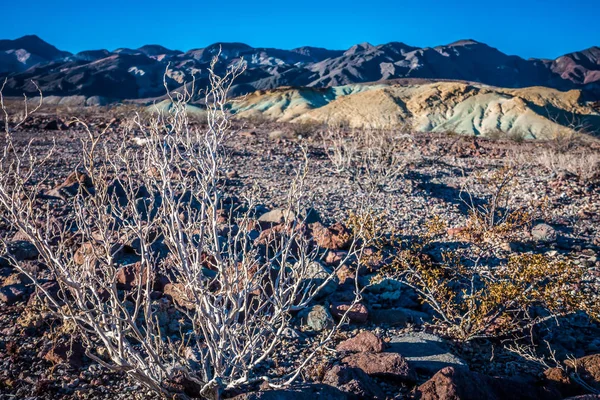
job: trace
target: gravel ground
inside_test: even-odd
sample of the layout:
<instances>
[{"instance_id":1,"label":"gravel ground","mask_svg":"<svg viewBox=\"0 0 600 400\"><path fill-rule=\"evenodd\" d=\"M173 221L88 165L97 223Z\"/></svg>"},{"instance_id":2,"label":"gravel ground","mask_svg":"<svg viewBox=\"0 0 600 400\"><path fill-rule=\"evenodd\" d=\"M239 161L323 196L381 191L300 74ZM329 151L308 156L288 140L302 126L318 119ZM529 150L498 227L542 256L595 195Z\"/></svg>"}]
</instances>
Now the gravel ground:
<instances>
[{"instance_id":1,"label":"gravel ground","mask_svg":"<svg viewBox=\"0 0 600 400\"><path fill-rule=\"evenodd\" d=\"M590 176L578 176L561 168L550 169L542 165L544 154L555 149L553 143L497 141L439 134L414 134L415 146L406 157L411 161L404 169L403 176L394 183L394 191L364 197L348 177L335 172L324 145L316 134L300 139L294 138L292 127L266 124L257 126L235 124L237 133L226 143L232 160L227 190L241 198L253 187L258 188L254 193L265 207L270 209L285 205L285 194L304 159L301 145L308 156L308 173L305 183L308 204L319 212L323 221L330 223L346 220L349 214L367 201L373 209L384 212L388 227L406 238L424 233L426 220L439 215L452 229L463 226L468 216L460 189L469 182L474 182L471 192L476 199L489 196L489 187L478 182L490 177L503 166L512 165L516 175L511 195L514 206L524 206L532 202L545 203L539 222L550 224L560 234L560 241L536 248L586 265L592 271L600 271L600 169ZM108 372L84 357L82 365L51 362L43 357L48 347L62 334L59 321L38 313L27 297L11 305L0 304L0 399L34 398L39 399L107 399L154 398L152 394L118 374ZM49 174L48 188L58 184L77 166L84 132L76 128L58 131L40 129L53 117L40 115L15 135L20 146L33 139L33 151L40 154L55 146L57 151L44 171ZM472 370L494 375L515 376L535 373L529 364L502 350L500 344L491 340L452 345L452 351L467 361ZM554 343L560 354L572 354L578 357L600 352L599 329L595 324L574 319L563 325ZM387 339L420 328L412 325L396 326L370 321L363 325L350 325L338 335L337 342L366 328ZM581 154L600 156L600 145L596 140L576 144L567 152L576 158ZM131 140L133 133L125 134L125 125L117 122L105 139L116 145L126 137ZM380 382L390 398L405 398L411 389ZM334 364L340 358L330 350L315 360L313 371L322 363ZM109 117L92 115L92 124L99 128ZM437 245L448 248L457 245L451 237L447 236ZM291 346L289 358L301 356L305 349ZM0 271L0 282L14 274L8 267ZM365 297L371 306L379 307L377 295L369 295ZM522 242L531 242L530 231L519 232ZM318 335L306 332L306 341L316 340ZM504 258L513 251L510 247L498 255ZM0 235L12 235L0 224ZM306 380L319 378L307 373ZM281 131L285 135L272 135L273 131ZM391 306L407 305L398 301ZM55 213L65 212L58 206Z\"/></svg>"}]
</instances>

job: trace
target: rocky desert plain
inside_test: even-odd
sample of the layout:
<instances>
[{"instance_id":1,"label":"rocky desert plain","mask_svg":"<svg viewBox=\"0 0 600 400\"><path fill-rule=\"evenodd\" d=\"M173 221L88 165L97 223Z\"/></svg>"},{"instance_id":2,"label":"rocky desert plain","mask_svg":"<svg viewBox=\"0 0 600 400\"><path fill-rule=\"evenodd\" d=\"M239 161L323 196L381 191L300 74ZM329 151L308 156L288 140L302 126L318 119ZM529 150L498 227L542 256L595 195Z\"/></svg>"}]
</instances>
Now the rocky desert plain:
<instances>
[{"instance_id":1,"label":"rocky desert plain","mask_svg":"<svg viewBox=\"0 0 600 400\"><path fill-rule=\"evenodd\" d=\"M69 54L31 36L0 43L0 76L4 82L0 172L0 399L230 399L419 399L442 400L513 399L600 399L600 51L597 47L551 60L524 60L470 40L424 49L398 43L376 46L360 44L344 52L306 47L294 50L256 49L240 44L222 44L184 53L156 46Z\"/></svg>"}]
</instances>

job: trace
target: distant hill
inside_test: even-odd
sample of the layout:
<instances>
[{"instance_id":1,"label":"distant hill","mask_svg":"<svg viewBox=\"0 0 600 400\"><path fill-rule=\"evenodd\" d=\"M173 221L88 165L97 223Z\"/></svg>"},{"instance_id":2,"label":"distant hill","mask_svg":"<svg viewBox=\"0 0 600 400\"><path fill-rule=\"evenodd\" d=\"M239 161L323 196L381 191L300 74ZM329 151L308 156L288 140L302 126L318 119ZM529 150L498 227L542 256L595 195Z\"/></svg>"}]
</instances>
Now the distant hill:
<instances>
[{"instance_id":1,"label":"distant hill","mask_svg":"<svg viewBox=\"0 0 600 400\"><path fill-rule=\"evenodd\" d=\"M100 96L116 100L131 99L152 99L164 95L163 76L168 64L170 68L166 81L169 89L176 89L195 76L198 88L207 85L207 69L212 58L220 52L217 72L242 59L247 63L247 70L238 80L233 90L236 95L285 86L306 87L326 87L409 78L462 80L509 88L542 86L563 90L579 89L585 99L600 100L600 48L596 47L564 55L555 60L529 59L507 55L496 49L474 40L463 40L441 46L420 48L398 42L376 45L365 43L356 45L345 51L308 47L286 50L271 48L255 48L242 43L219 43L185 52L168 49L159 45L146 45L138 49L96 50L85 51L74 55L57 49L36 36L26 36L17 40L0 40L0 77L7 79L5 95L35 94L37 91L32 81L37 83L45 95L62 96Z\"/></svg>"},{"instance_id":2,"label":"distant hill","mask_svg":"<svg viewBox=\"0 0 600 400\"><path fill-rule=\"evenodd\" d=\"M16 73L24 71L31 67L36 65L66 58L71 54L67 52L58 50L57 48L47 43L35 35L29 35L13 40L0 40L0 74L12 73Z\"/></svg>"},{"instance_id":3,"label":"distant hill","mask_svg":"<svg viewBox=\"0 0 600 400\"><path fill-rule=\"evenodd\" d=\"M415 131L432 132L453 132L472 135L486 135L505 133L525 138L550 139L573 123L585 127L590 134L597 135L600 131L600 110L594 110L594 104L584 101L580 90L562 91L541 87L509 89L456 81L435 82L413 79L393 84L354 84L323 89L309 88L283 88L256 92L232 102L232 111L241 117L251 118L258 116L272 120L300 123L313 122L355 127L392 128L408 123Z\"/></svg>"}]
</instances>

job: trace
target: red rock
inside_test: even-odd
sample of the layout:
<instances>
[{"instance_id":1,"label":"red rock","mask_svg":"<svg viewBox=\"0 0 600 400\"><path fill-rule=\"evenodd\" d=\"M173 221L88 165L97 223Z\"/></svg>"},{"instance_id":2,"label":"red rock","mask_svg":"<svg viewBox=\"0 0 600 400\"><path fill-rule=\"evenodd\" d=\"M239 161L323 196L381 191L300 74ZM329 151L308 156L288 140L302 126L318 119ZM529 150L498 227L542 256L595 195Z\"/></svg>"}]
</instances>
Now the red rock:
<instances>
[{"instance_id":1,"label":"red rock","mask_svg":"<svg viewBox=\"0 0 600 400\"><path fill-rule=\"evenodd\" d=\"M503 378L494 378L462 368L446 367L437 373L428 381L418 387L417 392L421 400L477 400L486 399L493 400L512 399L516 400L561 399L562 397L558 391L514 380Z\"/></svg>"},{"instance_id":2,"label":"red rock","mask_svg":"<svg viewBox=\"0 0 600 400\"><path fill-rule=\"evenodd\" d=\"M346 265L342 265L342 266L338 268L335 272L338 279L340 285L349 284L353 284L355 280L355 271L353 271L350 267Z\"/></svg>"},{"instance_id":3,"label":"red rock","mask_svg":"<svg viewBox=\"0 0 600 400\"><path fill-rule=\"evenodd\" d=\"M148 270L144 269L142 271L142 266L141 262L136 262L136 263L123 266L118 269L116 274L117 286L121 289L130 289L139 285L146 285L148 278Z\"/></svg>"},{"instance_id":4,"label":"red rock","mask_svg":"<svg viewBox=\"0 0 600 400\"><path fill-rule=\"evenodd\" d=\"M185 286L180 283L169 283L164 286L164 294L176 304L180 306L191 310L195 307L191 300L192 298L191 293L185 290Z\"/></svg>"},{"instance_id":5,"label":"red rock","mask_svg":"<svg viewBox=\"0 0 600 400\"><path fill-rule=\"evenodd\" d=\"M351 367L363 369L362 370L369 375L399 381L413 382L417 379L415 371L411 369L406 359L397 353L357 353L346 357L341 361Z\"/></svg>"},{"instance_id":6,"label":"red rock","mask_svg":"<svg viewBox=\"0 0 600 400\"><path fill-rule=\"evenodd\" d=\"M339 250L331 250L326 253L324 260L323 259L324 263L336 267L340 265L340 263L348 257L348 253L347 251Z\"/></svg>"},{"instance_id":7,"label":"red rock","mask_svg":"<svg viewBox=\"0 0 600 400\"><path fill-rule=\"evenodd\" d=\"M340 343L336 348L337 351L354 352L354 353L361 352L365 352L378 353L384 351L384 344L383 340L378 337L370 331L363 331L354 337L346 340Z\"/></svg>"},{"instance_id":8,"label":"red rock","mask_svg":"<svg viewBox=\"0 0 600 400\"><path fill-rule=\"evenodd\" d=\"M385 395L376 382L363 371L358 368L353 368L343 365L336 365L327 372L324 377L322 383L332 386L348 394L349 399L385 399Z\"/></svg>"},{"instance_id":9,"label":"red rock","mask_svg":"<svg viewBox=\"0 0 600 400\"><path fill-rule=\"evenodd\" d=\"M600 354L596 354L587 356L574 360L568 360L565 362L567 366L576 370L580 378L584 380L587 384L596 389L600 391Z\"/></svg>"},{"instance_id":10,"label":"red rock","mask_svg":"<svg viewBox=\"0 0 600 400\"><path fill-rule=\"evenodd\" d=\"M343 317L346 312L350 309L346 316L350 321L360 323L365 323L368 319L368 310L366 306L361 303L357 303L353 305L345 303L335 303L330 305L330 310L333 316L339 319Z\"/></svg>"},{"instance_id":11,"label":"red rock","mask_svg":"<svg viewBox=\"0 0 600 400\"><path fill-rule=\"evenodd\" d=\"M342 250L348 248L352 240L352 234L343 224L337 223L327 228L319 222L316 222L309 225L315 242L319 247L334 250Z\"/></svg>"},{"instance_id":12,"label":"red rock","mask_svg":"<svg viewBox=\"0 0 600 400\"><path fill-rule=\"evenodd\" d=\"M68 364L74 367L81 367L83 364L84 349L81 343L71 338L64 338L60 337L53 345L51 349L44 354L43 358L48 361L54 364Z\"/></svg>"}]
</instances>

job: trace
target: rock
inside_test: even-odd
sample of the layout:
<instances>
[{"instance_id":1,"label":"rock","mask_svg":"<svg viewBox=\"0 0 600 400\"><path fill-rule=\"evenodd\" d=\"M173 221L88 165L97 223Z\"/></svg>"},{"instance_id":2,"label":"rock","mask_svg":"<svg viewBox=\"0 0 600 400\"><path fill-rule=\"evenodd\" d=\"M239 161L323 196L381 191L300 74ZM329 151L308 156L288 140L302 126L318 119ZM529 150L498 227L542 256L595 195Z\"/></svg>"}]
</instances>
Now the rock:
<instances>
[{"instance_id":1,"label":"rock","mask_svg":"<svg viewBox=\"0 0 600 400\"><path fill-rule=\"evenodd\" d=\"M556 241L558 236L557 231L553 227L545 223L535 224L531 230L531 235L534 240L541 243L552 243Z\"/></svg>"},{"instance_id":2,"label":"rock","mask_svg":"<svg viewBox=\"0 0 600 400\"><path fill-rule=\"evenodd\" d=\"M316 288L322 285L328 278L332 276L333 272L317 261L310 261L305 270L307 278L306 284ZM335 292L339 284L338 278L334 275L320 290L315 297L320 298L326 297ZM297 263L293 267L296 271L301 268L301 264Z\"/></svg>"},{"instance_id":3,"label":"rock","mask_svg":"<svg viewBox=\"0 0 600 400\"><path fill-rule=\"evenodd\" d=\"M560 394L553 390L514 380L502 378L494 378L459 367L445 367L438 372L428 381L418 387L417 392L421 400L479 400L483 399L492 400L515 399L513 400L561 399Z\"/></svg>"},{"instance_id":4,"label":"rock","mask_svg":"<svg viewBox=\"0 0 600 400\"><path fill-rule=\"evenodd\" d=\"M339 250L331 250L326 253L326 254L323 260L325 264L330 265L334 267L336 267L340 265L340 263L348 257L348 253L347 251Z\"/></svg>"},{"instance_id":5,"label":"rock","mask_svg":"<svg viewBox=\"0 0 600 400\"><path fill-rule=\"evenodd\" d=\"M378 353L384 351L384 344L383 340L370 331L363 331L354 337L346 340L340 343L336 348L337 351L346 352L350 352L354 353L365 352Z\"/></svg>"},{"instance_id":6,"label":"rock","mask_svg":"<svg viewBox=\"0 0 600 400\"><path fill-rule=\"evenodd\" d=\"M142 271L142 266L141 262L137 262L132 264L121 266L117 271L116 275L117 287L120 289L128 290L139 285L146 285L148 278L148 271L146 270Z\"/></svg>"},{"instance_id":7,"label":"rock","mask_svg":"<svg viewBox=\"0 0 600 400\"><path fill-rule=\"evenodd\" d=\"M432 375L444 367L450 366L460 368L468 368L464 361L451 353L446 343L440 337L422 332L415 332L393 337L390 342L390 350L402 354L416 371L428 375Z\"/></svg>"},{"instance_id":8,"label":"rock","mask_svg":"<svg viewBox=\"0 0 600 400\"><path fill-rule=\"evenodd\" d=\"M327 228L319 222L316 222L309 225L314 240L317 245L322 248L334 250L340 250L347 249L350 245L352 241L352 234L343 224L337 223Z\"/></svg>"},{"instance_id":9,"label":"rock","mask_svg":"<svg viewBox=\"0 0 600 400\"><path fill-rule=\"evenodd\" d=\"M22 284L14 284L10 285L4 286L0 288L0 301L10 306L22 300L24 300L27 293L27 288Z\"/></svg>"},{"instance_id":10,"label":"rock","mask_svg":"<svg viewBox=\"0 0 600 400\"><path fill-rule=\"evenodd\" d=\"M259 222L264 222L276 224L279 224L293 221L296 217L294 212L290 210L278 208L270 211L260 216L258 219Z\"/></svg>"},{"instance_id":11,"label":"rock","mask_svg":"<svg viewBox=\"0 0 600 400\"><path fill-rule=\"evenodd\" d=\"M44 359L54 364L68 364L73 367L78 368L82 366L83 364L84 349L81 343L71 338L63 337L60 337L43 356Z\"/></svg>"},{"instance_id":12,"label":"rock","mask_svg":"<svg viewBox=\"0 0 600 400\"><path fill-rule=\"evenodd\" d=\"M79 193L82 189L84 194L93 193L93 188L92 179L86 174L79 172L72 172L66 179L63 183L48 192L48 195L55 197L64 198L68 198L73 197Z\"/></svg>"},{"instance_id":13,"label":"rock","mask_svg":"<svg viewBox=\"0 0 600 400\"><path fill-rule=\"evenodd\" d=\"M47 130L64 130L69 128L59 119L53 119L46 123L42 128L42 129Z\"/></svg>"},{"instance_id":14,"label":"rock","mask_svg":"<svg viewBox=\"0 0 600 400\"><path fill-rule=\"evenodd\" d=\"M576 370L576 371L580 378L593 388L600 391L600 354L595 354L572 360L568 360L564 363L570 368Z\"/></svg>"},{"instance_id":15,"label":"rock","mask_svg":"<svg viewBox=\"0 0 600 400\"><path fill-rule=\"evenodd\" d=\"M376 382L366 374L363 370L343 365L336 365L327 372L324 377L322 383L332 386L348 394L348 398L353 399L385 399L385 395Z\"/></svg>"},{"instance_id":16,"label":"rock","mask_svg":"<svg viewBox=\"0 0 600 400\"><path fill-rule=\"evenodd\" d=\"M367 307L361 303L357 303L352 306L352 303L332 303L330 307L331 312L334 317L341 319L346 313L346 317L352 322L360 323L364 323L368 320L369 314Z\"/></svg>"},{"instance_id":17,"label":"rock","mask_svg":"<svg viewBox=\"0 0 600 400\"><path fill-rule=\"evenodd\" d=\"M353 368L359 368L369 375L388 379L396 381L408 382L412 382L416 381L416 373L409 365L408 361L404 357L397 353L392 353L387 352L383 353L356 353L342 359L342 362Z\"/></svg>"},{"instance_id":18,"label":"rock","mask_svg":"<svg viewBox=\"0 0 600 400\"><path fill-rule=\"evenodd\" d=\"M11 241L7 246L8 253L17 261L33 260L37 259L39 253L37 249L34 244L25 240Z\"/></svg>"},{"instance_id":19,"label":"rock","mask_svg":"<svg viewBox=\"0 0 600 400\"><path fill-rule=\"evenodd\" d=\"M356 272L352 270L349 266L345 265L340 266L336 271L336 275L340 285L345 285L348 287L353 287L355 282L355 274Z\"/></svg>"},{"instance_id":20,"label":"rock","mask_svg":"<svg viewBox=\"0 0 600 400\"><path fill-rule=\"evenodd\" d=\"M310 308L303 311L300 315L301 320L310 328L315 331L319 332L333 327L334 323L333 319L327 308L321 305L315 305Z\"/></svg>"},{"instance_id":21,"label":"rock","mask_svg":"<svg viewBox=\"0 0 600 400\"><path fill-rule=\"evenodd\" d=\"M321 384L300 384L284 389L258 391L240 394L234 397L229 397L233 400L313 400L317 399L322 400L344 400L348 399L348 395L340 390L329 385Z\"/></svg>"},{"instance_id":22,"label":"rock","mask_svg":"<svg viewBox=\"0 0 600 400\"><path fill-rule=\"evenodd\" d=\"M187 309L192 310L194 309L194 305L190 299L194 297L189 293L187 292L184 285L180 283L167 283L164 287L164 295L176 304Z\"/></svg>"},{"instance_id":23,"label":"rock","mask_svg":"<svg viewBox=\"0 0 600 400\"><path fill-rule=\"evenodd\" d=\"M403 327L410 323L420 323L431 319L430 315L425 313L405 308L395 308L391 309L371 309L369 313L371 322L378 325L385 324L393 326Z\"/></svg>"}]
</instances>

